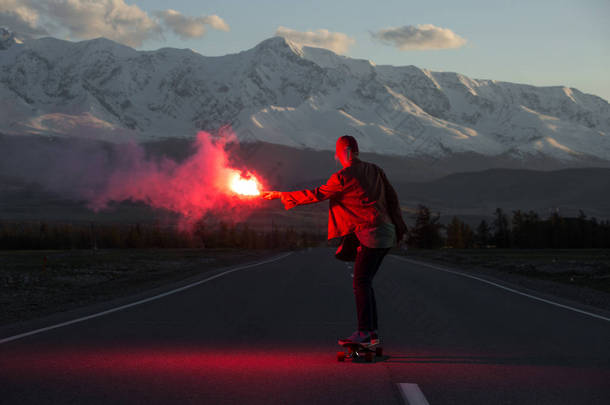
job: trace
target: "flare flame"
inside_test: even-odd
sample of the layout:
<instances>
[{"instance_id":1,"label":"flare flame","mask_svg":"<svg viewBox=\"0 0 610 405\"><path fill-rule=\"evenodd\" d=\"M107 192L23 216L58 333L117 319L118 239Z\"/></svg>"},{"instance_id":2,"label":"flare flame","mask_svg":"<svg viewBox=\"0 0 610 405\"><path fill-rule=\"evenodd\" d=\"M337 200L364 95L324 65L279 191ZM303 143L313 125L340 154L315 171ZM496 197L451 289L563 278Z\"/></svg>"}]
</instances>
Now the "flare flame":
<instances>
[{"instance_id":1,"label":"flare flame","mask_svg":"<svg viewBox=\"0 0 610 405\"><path fill-rule=\"evenodd\" d=\"M232 177L230 183L230 188L234 193L245 196L259 196L261 193L260 188L260 184L254 175L248 172L245 175L241 173L235 173Z\"/></svg>"}]
</instances>

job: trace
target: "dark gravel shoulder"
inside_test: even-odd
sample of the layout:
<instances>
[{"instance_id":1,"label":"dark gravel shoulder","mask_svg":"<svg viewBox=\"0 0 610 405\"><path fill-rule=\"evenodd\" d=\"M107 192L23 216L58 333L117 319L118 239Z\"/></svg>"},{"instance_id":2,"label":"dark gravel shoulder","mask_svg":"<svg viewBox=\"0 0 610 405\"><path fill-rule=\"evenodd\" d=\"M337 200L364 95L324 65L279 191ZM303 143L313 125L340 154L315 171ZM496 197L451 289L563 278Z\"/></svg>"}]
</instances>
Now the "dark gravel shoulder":
<instances>
[{"instance_id":1,"label":"dark gravel shoulder","mask_svg":"<svg viewBox=\"0 0 610 405\"><path fill-rule=\"evenodd\" d=\"M492 281L500 281L545 298L555 298L572 302L595 309L610 311L610 251L602 249L586 250L529 250L507 249L462 249L421 250L411 249L409 250L397 250L392 253L415 260L446 266L471 275L481 276Z\"/></svg>"},{"instance_id":2,"label":"dark gravel shoulder","mask_svg":"<svg viewBox=\"0 0 610 405\"><path fill-rule=\"evenodd\" d=\"M279 251L223 249L132 249L126 250L107 250L26 251L0 251L0 327L22 322L138 294L218 269L248 262L253 262L277 254Z\"/></svg>"}]
</instances>

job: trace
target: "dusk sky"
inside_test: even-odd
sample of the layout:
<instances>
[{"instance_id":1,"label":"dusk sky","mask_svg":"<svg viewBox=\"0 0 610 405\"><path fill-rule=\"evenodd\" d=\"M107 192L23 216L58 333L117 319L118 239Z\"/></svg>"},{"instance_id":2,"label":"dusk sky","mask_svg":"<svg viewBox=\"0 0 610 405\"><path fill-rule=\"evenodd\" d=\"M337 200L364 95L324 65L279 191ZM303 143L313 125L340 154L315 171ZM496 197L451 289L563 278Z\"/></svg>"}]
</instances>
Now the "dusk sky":
<instances>
[{"instance_id":1,"label":"dusk sky","mask_svg":"<svg viewBox=\"0 0 610 405\"><path fill-rule=\"evenodd\" d=\"M462 1L389 1L375 2L359 0L341 1L260 1L210 0L206 1L176 0L170 2L158 0L135 1L113 0L0 0L0 24L21 34L36 37L48 35L73 40L88 39L103 36L139 49L157 49L163 47L190 48L204 55L215 56L245 50L274 35L281 35L299 43L324 47L350 57L369 59L377 64L412 65L437 71L455 71L477 79L491 79L543 86L566 85L610 100L610 27L610 0Z\"/></svg>"}]
</instances>

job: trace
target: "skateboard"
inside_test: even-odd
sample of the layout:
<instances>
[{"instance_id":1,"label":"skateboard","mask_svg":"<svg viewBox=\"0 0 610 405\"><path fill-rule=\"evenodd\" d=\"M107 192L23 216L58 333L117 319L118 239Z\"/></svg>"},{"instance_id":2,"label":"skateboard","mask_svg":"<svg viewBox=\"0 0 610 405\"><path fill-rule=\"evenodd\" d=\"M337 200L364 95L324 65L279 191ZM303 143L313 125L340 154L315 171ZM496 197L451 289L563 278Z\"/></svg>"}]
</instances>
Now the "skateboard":
<instances>
[{"instance_id":1,"label":"skateboard","mask_svg":"<svg viewBox=\"0 0 610 405\"><path fill-rule=\"evenodd\" d=\"M356 360L359 359L363 359L367 362L373 362L376 356L380 358L383 354L383 349L376 345L364 345L357 343L339 343L339 345L343 347L346 351L337 352L337 361L342 362L348 359Z\"/></svg>"}]
</instances>

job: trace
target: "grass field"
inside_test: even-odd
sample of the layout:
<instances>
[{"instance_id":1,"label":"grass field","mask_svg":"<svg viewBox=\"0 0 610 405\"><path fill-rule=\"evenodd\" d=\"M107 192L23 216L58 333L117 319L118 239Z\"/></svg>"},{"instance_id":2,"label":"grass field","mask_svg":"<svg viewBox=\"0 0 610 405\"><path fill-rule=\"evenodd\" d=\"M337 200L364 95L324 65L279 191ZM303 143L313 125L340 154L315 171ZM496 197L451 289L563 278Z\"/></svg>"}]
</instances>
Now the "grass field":
<instances>
[{"instance_id":1,"label":"grass field","mask_svg":"<svg viewBox=\"0 0 610 405\"><path fill-rule=\"evenodd\" d=\"M26 320L87 305L137 293L214 269L259 259L277 253L273 251L260 250L211 249L111 249L105 250L0 251L0 325Z\"/></svg>"}]
</instances>

